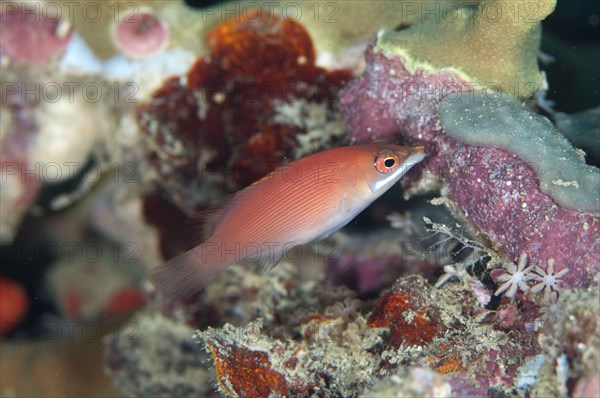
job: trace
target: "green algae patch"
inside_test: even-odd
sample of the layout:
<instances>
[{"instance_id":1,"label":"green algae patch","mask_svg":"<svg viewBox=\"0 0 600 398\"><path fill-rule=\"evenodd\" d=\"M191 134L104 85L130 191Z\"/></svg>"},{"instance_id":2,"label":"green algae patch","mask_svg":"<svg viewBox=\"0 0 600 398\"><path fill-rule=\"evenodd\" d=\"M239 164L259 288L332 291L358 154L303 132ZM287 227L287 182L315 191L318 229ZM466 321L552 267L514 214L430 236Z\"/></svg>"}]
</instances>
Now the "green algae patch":
<instances>
[{"instance_id":1,"label":"green algae patch","mask_svg":"<svg viewBox=\"0 0 600 398\"><path fill-rule=\"evenodd\" d=\"M540 189L562 206L585 212L600 212L600 169L585 164L580 151L576 150L548 119L527 109L517 100L511 96L488 92L478 91L447 96L440 104L439 109L442 125L446 133L455 140L474 146L493 147L508 151L535 168L540 182Z\"/></svg>"}]
</instances>

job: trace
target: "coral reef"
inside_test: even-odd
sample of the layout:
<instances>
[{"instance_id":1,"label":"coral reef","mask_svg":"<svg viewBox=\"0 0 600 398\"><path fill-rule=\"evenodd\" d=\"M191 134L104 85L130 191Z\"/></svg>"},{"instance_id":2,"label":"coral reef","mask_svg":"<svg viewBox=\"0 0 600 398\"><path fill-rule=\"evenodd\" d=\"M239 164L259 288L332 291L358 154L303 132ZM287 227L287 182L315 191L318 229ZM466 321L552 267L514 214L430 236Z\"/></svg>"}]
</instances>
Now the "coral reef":
<instances>
[{"instance_id":1,"label":"coral reef","mask_svg":"<svg viewBox=\"0 0 600 398\"><path fill-rule=\"evenodd\" d=\"M389 57L400 58L411 76L443 70L477 87L487 87L522 98L527 98L545 86L545 78L538 68L537 55L541 34L540 22L554 10L555 0L540 0L528 3L517 3L501 0L484 0L474 5L459 5L453 2L436 11L432 18L424 18L403 31L382 31L378 34L375 52L380 52ZM427 90L434 86L423 80L419 88ZM430 83L437 82L433 78ZM436 83L443 85L444 81Z\"/></svg>"},{"instance_id":2,"label":"coral reef","mask_svg":"<svg viewBox=\"0 0 600 398\"><path fill-rule=\"evenodd\" d=\"M597 194L600 186L600 173L598 168L586 165L583 160L584 156L580 151L575 150L572 146L554 127L548 119L529 111L514 98L476 91L456 97L451 95L443 99L439 105L440 121L444 132L455 140L472 146L491 147L501 149L514 155L534 169L542 192L553 199L560 207L576 210L582 213L600 213L600 199Z\"/></svg>"},{"instance_id":3,"label":"coral reef","mask_svg":"<svg viewBox=\"0 0 600 398\"><path fill-rule=\"evenodd\" d=\"M566 75L561 54L539 55L540 23L556 6L555 0L434 2L429 0L300 2L232 2L194 11L182 1L46 1L0 2L1 115L0 120L0 239L3 250L0 282L1 396L119 396L109 383L129 396L598 396L600 368L599 314L600 220L598 205L598 107L571 116L552 109L574 109L558 102L555 93L580 93L568 77L549 88L536 60L556 57L557 70ZM185 220L278 166L320 149L375 140L426 146L427 160L397 189L360 217L349 229L312 248L304 247L268 274L233 265L196 297L183 301L167 301L144 280L145 269L183 252L191 241ZM401 198L432 191L441 197ZM83 329L99 335L78 335Z\"/></svg>"},{"instance_id":4,"label":"coral reef","mask_svg":"<svg viewBox=\"0 0 600 398\"><path fill-rule=\"evenodd\" d=\"M115 92L104 78L97 79L74 77L60 69L57 56L40 65L26 62L9 54L3 56L2 93L0 135L2 139L2 183L5 188L0 193L0 205L3 215L0 225L0 238L3 243L10 243L15 237L15 232L26 212L39 201L40 191L53 192L46 200L49 210L58 210L68 207L86 194L89 190L106 176L116 160L121 159L121 148L116 145L115 131L119 132L118 120L128 109L118 98L115 102ZM36 16L41 22L47 16Z\"/></svg>"},{"instance_id":5,"label":"coral reef","mask_svg":"<svg viewBox=\"0 0 600 398\"><path fill-rule=\"evenodd\" d=\"M169 37L168 34L168 27L165 22L156 17L153 13L147 11L145 12L138 12L133 15L129 15L118 22L114 28L113 35L116 46L125 54L133 58L145 58L154 56L164 50L167 46Z\"/></svg>"},{"instance_id":6,"label":"coral reef","mask_svg":"<svg viewBox=\"0 0 600 398\"><path fill-rule=\"evenodd\" d=\"M189 397L205 396L213 390L210 373L205 366L206 358L194 343L193 337L193 329L185 325L163 317L157 314L150 314L130 324L131 328L117 336L108 336L104 339L105 345L105 362L114 383L119 389L129 395L144 396L166 396Z\"/></svg>"},{"instance_id":7,"label":"coral reef","mask_svg":"<svg viewBox=\"0 0 600 398\"><path fill-rule=\"evenodd\" d=\"M135 262L127 249L121 250L113 245L101 245L91 242L82 242L60 258L50 271L48 277L48 287L56 305L65 318L73 320L89 320L122 315L133 311L144 305L144 295L140 287L145 268L142 264ZM74 250L78 245L82 250Z\"/></svg>"},{"instance_id":8,"label":"coral reef","mask_svg":"<svg viewBox=\"0 0 600 398\"><path fill-rule=\"evenodd\" d=\"M394 374L376 383L373 388L361 394L360 397L423 397L441 398L453 396L450 384L438 373L428 368L414 367L401 368L401 369Z\"/></svg>"},{"instance_id":9,"label":"coral reef","mask_svg":"<svg viewBox=\"0 0 600 398\"><path fill-rule=\"evenodd\" d=\"M319 392L333 395L350 396L354 391L361 389L370 382L369 372L359 372L359 369L371 369L376 363L376 356L362 354L378 341L378 334L356 325L364 324L364 317L353 324L344 325L340 323L315 321L305 326L304 333L309 334L306 343L312 340L313 344L309 346L288 341L273 341L269 335L253 334L251 330L261 330L261 321L238 330L228 325L218 330L208 330L201 335L206 344L207 350L213 355L220 388L229 395L254 397L276 395L308 396ZM352 350L351 347L359 347L361 350Z\"/></svg>"},{"instance_id":10,"label":"coral reef","mask_svg":"<svg viewBox=\"0 0 600 398\"><path fill-rule=\"evenodd\" d=\"M468 394L483 395L490 389L505 389L510 388L516 370L524 358L536 350L536 343L530 334L518 335L516 329L528 327L524 320L510 328L503 327L502 307L495 312L485 310L468 284L452 285L440 290L433 289L419 277L400 278L392 288L381 296L369 318L369 326L389 328L388 351L383 351L382 360L390 366L411 364L430 367L440 373L449 375L447 380L452 387L453 393L459 396ZM403 353L394 355L393 347ZM455 307L457 302L462 303Z\"/></svg>"},{"instance_id":11,"label":"coral reef","mask_svg":"<svg viewBox=\"0 0 600 398\"><path fill-rule=\"evenodd\" d=\"M2 4L1 12L0 27L2 34L0 38L0 58L6 54L16 59L37 64L46 64L55 56L64 52L72 36L72 28L67 20L61 17L62 13L57 5L47 8L45 13L41 13L41 8L34 4L28 5L24 3L7 2Z\"/></svg>"},{"instance_id":12,"label":"coral reef","mask_svg":"<svg viewBox=\"0 0 600 398\"><path fill-rule=\"evenodd\" d=\"M556 271L569 268L569 273L562 278L566 286L587 286L598 272L600 264L600 226L597 208L597 188L598 169L586 166L564 139L556 138L558 133L548 121L531 113L510 99L510 94L502 94L496 105L484 104L485 95L495 98L489 91L479 94L469 93L480 83L452 70L450 60L447 66L413 63L402 45L413 36L406 31L381 33L367 54L367 68L361 76L346 87L341 100L350 134L356 143L375 139L396 140L413 145L424 145L429 155L423 164L424 178L412 186L413 192L445 188L457 214L470 222L498 249L514 262L523 253L527 253L532 264L541 265L554 258ZM496 123L506 128L515 144L532 155L526 159L498 147L498 141L486 133L486 127ZM570 177L554 176L540 186L540 172L553 168L556 156L567 157L570 164L577 165ZM537 130L536 137L544 136L561 142L560 155L544 155L547 146L538 147L528 140L532 133L531 126ZM466 143L454 139L457 125L468 120L472 122L460 130L470 137ZM527 124L518 126L510 123L527 119ZM527 163L533 156L540 165ZM539 7L547 7L551 2L541 1ZM517 93L525 98L533 92ZM492 87L507 91L501 85ZM483 2L479 7L484 8L489 2ZM465 113L473 111L474 118ZM449 116L443 112L450 112L455 116Z\"/></svg>"},{"instance_id":13,"label":"coral reef","mask_svg":"<svg viewBox=\"0 0 600 398\"><path fill-rule=\"evenodd\" d=\"M309 35L301 24L264 11L248 15L240 21L232 19L223 22L208 33L208 40L211 52L198 60L184 78L175 77L169 80L146 102L139 105L139 123L150 147L148 164L159 176L158 183L171 195L171 199L186 213L190 214L223 198L223 194L243 187L263 176L288 158L297 158L302 154L327 144L332 145L342 141L343 124L334 104L335 94L351 75L345 71L327 71L315 65L315 52Z\"/></svg>"},{"instance_id":14,"label":"coral reef","mask_svg":"<svg viewBox=\"0 0 600 398\"><path fill-rule=\"evenodd\" d=\"M485 396L489 393L533 392L544 378L555 386L561 378L547 362L557 357L553 350L570 353L569 366L583 366L568 373L577 378L593 373L598 343L594 341L597 325L591 318L587 330L571 329L567 324L554 332L544 328L535 304L522 295L518 306L510 300L503 301L493 310L486 308L472 282L451 283L440 289L434 288L420 276L402 277L373 303L354 298L351 291L312 281L297 281L298 268L286 262L268 275L257 275L243 267L231 267L210 286L207 292L192 304L169 304L166 308L169 318L152 314L153 310L137 317L144 343L132 345L110 342L107 364L125 392L138 395L150 391L166 393L182 392L185 396L209 391L206 382L209 372L201 346L205 346L213 364L219 390L230 396L247 396L292 395L357 396L376 391L410 391L416 396L420 390L444 394ZM563 289L560 302L566 317L582 320L594 311L592 304L595 287L583 293ZM191 326L181 325L182 320L188 325L205 325L195 334L198 345L190 343ZM192 370L202 377L182 381ZM589 353L577 351L582 338ZM565 332L578 337L565 339ZM153 305L165 306L159 299ZM401 388L399 380L405 380L406 385ZM181 380L175 387L172 380ZM569 298L573 294L581 299Z\"/></svg>"},{"instance_id":15,"label":"coral reef","mask_svg":"<svg viewBox=\"0 0 600 398\"><path fill-rule=\"evenodd\" d=\"M560 297L542 308L545 314L536 321L539 330L538 341L542 351L538 354L539 370L535 373L538 383L531 383L531 393L541 396L564 396L568 394L575 396L595 396L598 392L598 385L594 383L600 368L599 358L600 352L600 343L598 339L600 327L600 321L598 317L600 302L600 292L599 287L596 283L586 289L570 290L568 289L561 291Z\"/></svg>"}]
</instances>

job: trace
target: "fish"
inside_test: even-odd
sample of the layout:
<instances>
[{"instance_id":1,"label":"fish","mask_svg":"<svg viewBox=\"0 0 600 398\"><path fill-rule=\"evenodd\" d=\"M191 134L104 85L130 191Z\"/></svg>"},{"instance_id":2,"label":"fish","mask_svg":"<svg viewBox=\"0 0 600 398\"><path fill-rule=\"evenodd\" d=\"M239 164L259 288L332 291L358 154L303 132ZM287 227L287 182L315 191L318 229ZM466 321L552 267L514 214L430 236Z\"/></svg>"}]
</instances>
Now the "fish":
<instances>
[{"instance_id":1,"label":"fish","mask_svg":"<svg viewBox=\"0 0 600 398\"><path fill-rule=\"evenodd\" d=\"M387 143L370 143L335 148L311 154L277 169L233 195L223 206L211 210L205 221L206 240L184 253L152 269L149 276L158 291L174 299L184 299L194 295L205 287L219 274L230 265L236 263L250 263L265 271L276 265L291 248L325 239L342 228L404 176L410 168L425 158L424 148L400 146Z\"/></svg>"}]
</instances>

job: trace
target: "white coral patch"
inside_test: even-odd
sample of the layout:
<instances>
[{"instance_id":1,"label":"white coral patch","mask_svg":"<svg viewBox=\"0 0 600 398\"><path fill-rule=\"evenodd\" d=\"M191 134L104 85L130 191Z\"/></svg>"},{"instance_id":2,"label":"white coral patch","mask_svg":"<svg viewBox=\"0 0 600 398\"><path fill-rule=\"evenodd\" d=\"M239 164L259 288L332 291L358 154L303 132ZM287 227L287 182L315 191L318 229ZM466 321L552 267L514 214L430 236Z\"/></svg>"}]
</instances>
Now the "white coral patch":
<instances>
[{"instance_id":1,"label":"white coral patch","mask_svg":"<svg viewBox=\"0 0 600 398\"><path fill-rule=\"evenodd\" d=\"M55 102L44 102L39 108L36 115L39 132L33 141L30 150L30 159L33 166L42 181L53 183L63 181L73 176L88 160L89 156L97 143L105 133L111 130L108 113L99 111L100 105L96 103L89 103L82 99L79 92L71 97L65 95Z\"/></svg>"}]
</instances>

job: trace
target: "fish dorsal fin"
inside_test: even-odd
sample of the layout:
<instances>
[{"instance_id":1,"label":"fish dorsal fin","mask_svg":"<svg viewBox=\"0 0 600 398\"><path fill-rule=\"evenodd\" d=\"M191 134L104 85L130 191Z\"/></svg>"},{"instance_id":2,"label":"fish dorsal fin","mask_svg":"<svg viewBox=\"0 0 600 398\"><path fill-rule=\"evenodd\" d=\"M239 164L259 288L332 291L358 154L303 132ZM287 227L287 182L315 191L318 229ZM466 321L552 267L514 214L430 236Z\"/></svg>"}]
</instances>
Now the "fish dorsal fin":
<instances>
[{"instance_id":1,"label":"fish dorsal fin","mask_svg":"<svg viewBox=\"0 0 600 398\"><path fill-rule=\"evenodd\" d=\"M189 238L190 243L194 247L205 241L217 231L229 212L241 201L257 187L266 180L273 178L274 174L283 166L277 168L273 171L239 191L230 195L224 200L222 204L213 206L201 212L196 216L189 217L186 221L186 232Z\"/></svg>"}]
</instances>

